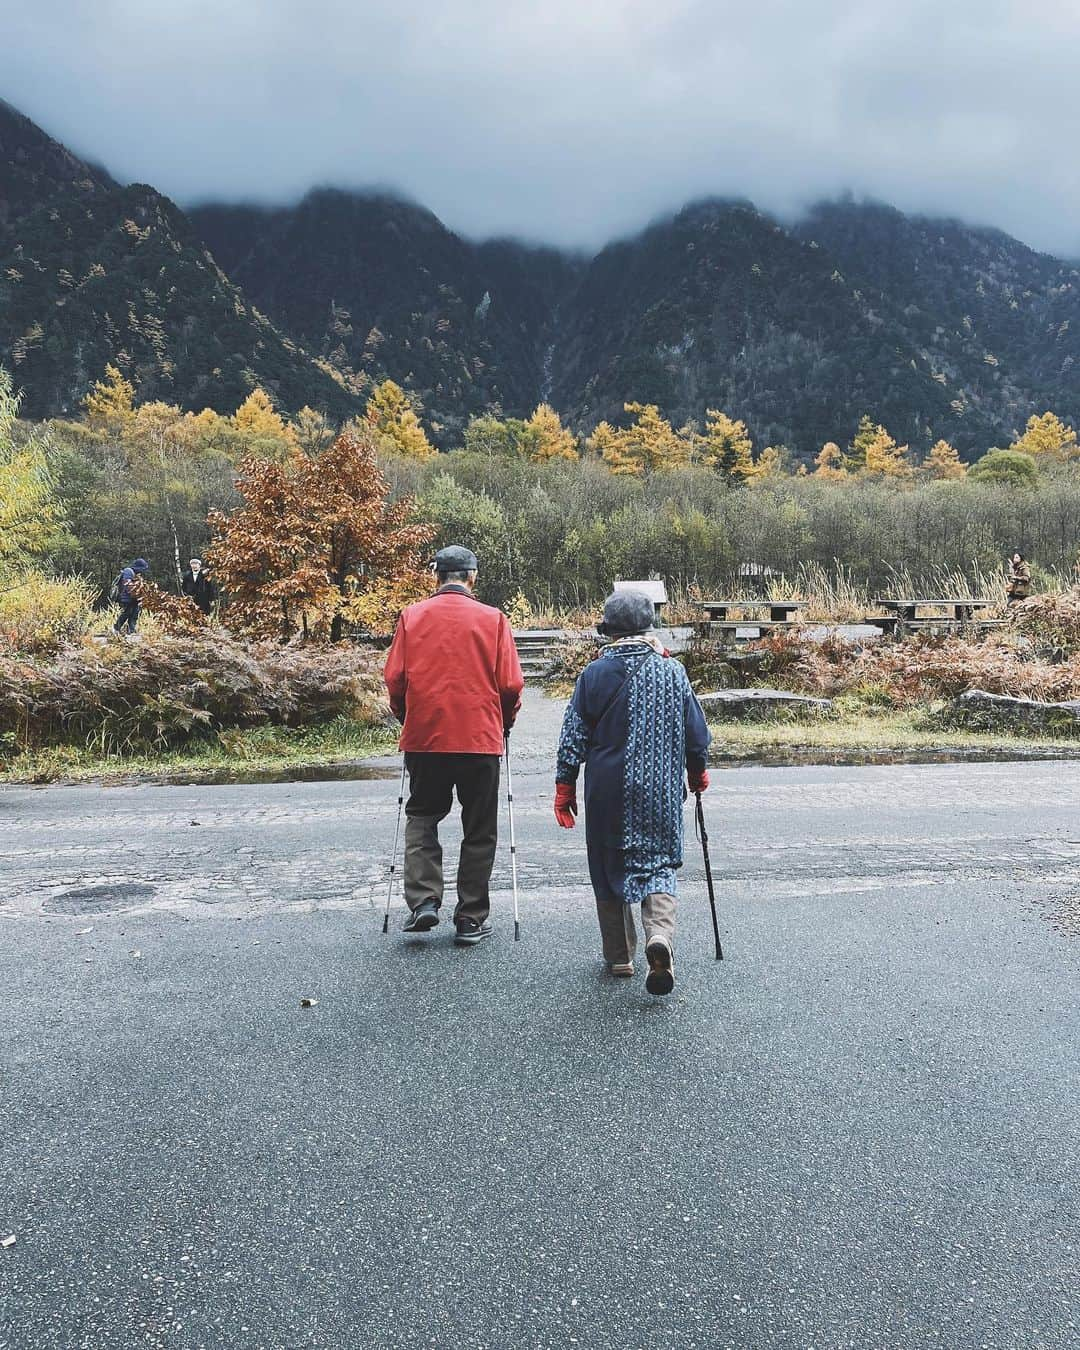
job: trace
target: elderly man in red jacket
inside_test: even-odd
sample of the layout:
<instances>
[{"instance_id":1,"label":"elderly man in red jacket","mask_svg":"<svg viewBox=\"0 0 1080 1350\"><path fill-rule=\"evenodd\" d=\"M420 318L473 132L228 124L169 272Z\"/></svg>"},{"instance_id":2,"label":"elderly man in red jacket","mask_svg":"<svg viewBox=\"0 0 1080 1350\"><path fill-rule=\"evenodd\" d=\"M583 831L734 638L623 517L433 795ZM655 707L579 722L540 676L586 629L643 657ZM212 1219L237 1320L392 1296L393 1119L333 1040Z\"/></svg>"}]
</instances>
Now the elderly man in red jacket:
<instances>
[{"instance_id":1,"label":"elderly man in red jacket","mask_svg":"<svg viewBox=\"0 0 1080 1350\"><path fill-rule=\"evenodd\" d=\"M443 897L442 853L437 826L451 811L455 789L462 812L463 839L457 877L456 942L472 946L491 934L489 886L497 844L499 779L503 745L519 709L523 680L508 620L500 611L479 602L474 595L478 561L469 549L451 545L435 555L438 590L430 599L408 607L401 615L383 672L392 708L403 728L400 740L411 784L406 809L404 892L409 911L404 931L422 934L437 926Z\"/></svg>"}]
</instances>

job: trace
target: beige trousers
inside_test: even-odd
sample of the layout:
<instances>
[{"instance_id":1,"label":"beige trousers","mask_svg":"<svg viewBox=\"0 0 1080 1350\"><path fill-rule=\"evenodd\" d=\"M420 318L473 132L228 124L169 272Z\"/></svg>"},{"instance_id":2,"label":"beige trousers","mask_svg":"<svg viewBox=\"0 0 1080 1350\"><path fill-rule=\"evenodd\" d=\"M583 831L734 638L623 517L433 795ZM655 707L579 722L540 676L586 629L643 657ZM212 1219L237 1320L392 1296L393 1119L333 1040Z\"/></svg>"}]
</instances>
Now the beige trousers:
<instances>
[{"instance_id":1,"label":"beige trousers","mask_svg":"<svg viewBox=\"0 0 1080 1350\"><path fill-rule=\"evenodd\" d=\"M636 950L637 938L634 916L636 906L618 901L596 899L604 960L615 965L632 961ZM647 896L641 904L641 913L646 943L654 936L664 937L673 945L675 929L675 898L665 893L654 893Z\"/></svg>"}]
</instances>

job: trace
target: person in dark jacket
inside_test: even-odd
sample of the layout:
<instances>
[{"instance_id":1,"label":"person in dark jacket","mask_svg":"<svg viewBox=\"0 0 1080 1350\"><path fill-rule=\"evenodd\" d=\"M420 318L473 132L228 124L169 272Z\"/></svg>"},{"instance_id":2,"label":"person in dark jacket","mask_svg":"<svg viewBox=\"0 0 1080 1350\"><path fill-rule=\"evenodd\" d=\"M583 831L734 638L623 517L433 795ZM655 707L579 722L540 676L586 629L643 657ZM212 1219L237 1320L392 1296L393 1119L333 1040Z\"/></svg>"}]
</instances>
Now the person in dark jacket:
<instances>
[{"instance_id":1,"label":"person in dark jacket","mask_svg":"<svg viewBox=\"0 0 1080 1350\"><path fill-rule=\"evenodd\" d=\"M149 564L144 558L136 558L130 565L122 569L117 580L117 599L120 605L120 612L113 630L119 634L134 634L142 606L139 592L141 579L149 572Z\"/></svg>"},{"instance_id":2,"label":"person in dark jacket","mask_svg":"<svg viewBox=\"0 0 1080 1350\"><path fill-rule=\"evenodd\" d=\"M579 676L564 718L556 765L555 817L560 827L573 828L578 808L576 783L580 767L585 766L585 812L588 865L595 895L604 957L614 975L631 976L637 942L633 906L640 905L648 967L646 987L653 994L667 994L673 989L676 877L683 860L684 772L694 793L708 789L707 752L711 736L683 666L671 658L650 630L654 620L653 601L644 593L622 590L606 600L600 632L613 639Z\"/></svg>"},{"instance_id":3,"label":"person in dark jacket","mask_svg":"<svg viewBox=\"0 0 1080 1350\"><path fill-rule=\"evenodd\" d=\"M181 593L193 601L203 614L210 616L217 596L217 590L205 572L201 559L193 558L189 562L189 567L181 578Z\"/></svg>"},{"instance_id":4,"label":"person in dark jacket","mask_svg":"<svg viewBox=\"0 0 1080 1350\"><path fill-rule=\"evenodd\" d=\"M1007 599L1009 606L1031 597L1032 583L1030 566L1021 553L1017 550L1010 559L1010 568L1007 580Z\"/></svg>"},{"instance_id":5,"label":"person in dark jacket","mask_svg":"<svg viewBox=\"0 0 1080 1350\"><path fill-rule=\"evenodd\" d=\"M479 602L473 594L479 562L469 549L453 545L437 553L434 566L439 587L432 598L406 608L398 623L384 671L392 710L403 726L400 742L409 776L410 792L406 806L404 893L409 912L403 928L410 933L424 933L437 926L443 898L443 869L437 825L451 812L455 790L462 810L463 839L457 876L457 900L454 916L456 942L471 946L491 934L489 886L497 844L500 765L504 743L520 707L523 679L508 620L500 611Z\"/></svg>"}]
</instances>

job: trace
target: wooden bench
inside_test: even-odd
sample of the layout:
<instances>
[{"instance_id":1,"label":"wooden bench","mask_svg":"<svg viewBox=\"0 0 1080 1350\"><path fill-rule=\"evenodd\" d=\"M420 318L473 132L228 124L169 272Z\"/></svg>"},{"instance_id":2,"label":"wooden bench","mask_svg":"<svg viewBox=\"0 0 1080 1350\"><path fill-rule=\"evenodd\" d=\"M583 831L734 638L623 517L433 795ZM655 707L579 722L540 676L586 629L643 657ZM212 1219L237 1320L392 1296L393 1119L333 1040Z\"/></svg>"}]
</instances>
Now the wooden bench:
<instances>
[{"instance_id":1,"label":"wooden bench","mask_svg":"<svg viewBox=\"0 0 1080 1350\"><path fill-rule=\"evenodd\" d=\"M728 622L730 612L737 609L754 611L769 610L769 624L790 624L797 621L791 617L805 609L806 601L778 601L763 599L727 599L723 600L705 600L698 602L698 607L704 611L707 623L714 624ZM757 623L759 620L747 620L748 623Z\"/></svg>"},{"instance_id":2,"label":"wooden bench","mask_svg":"<svg viewBox=\"0 0 1080 1350\"><path fill-rule=\"evenodd\" d=\"M967 597L928 598L924 599L906 598L889 598L875 599L875 604L889 611L908 627L924 622L934 621L934 616L919 615L917 610L929 608L944 609L951 612L946 618L957 624L972 623L978 612L995 607L996 601ZM937 617L936 622L942 622L941 618Z\"/></svg>"}]
</instances>

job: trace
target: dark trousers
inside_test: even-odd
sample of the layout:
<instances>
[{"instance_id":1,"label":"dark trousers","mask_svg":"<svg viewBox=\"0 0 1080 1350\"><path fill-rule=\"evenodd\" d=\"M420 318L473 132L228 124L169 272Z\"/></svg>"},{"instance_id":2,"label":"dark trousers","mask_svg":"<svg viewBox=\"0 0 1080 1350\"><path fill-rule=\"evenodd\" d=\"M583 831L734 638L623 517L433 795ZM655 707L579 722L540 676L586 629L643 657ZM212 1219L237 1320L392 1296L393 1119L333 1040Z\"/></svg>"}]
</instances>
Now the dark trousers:
<instances>
[{"instance_id":1,"label":"dark trousers","mask_svg":"<svg viewBox=\"0 0 1080 1350\"><path fill-rule=\"evenodd\" d=\"M121 605L120 613L114 626L115 632L124 632L135 633L141 606L140 601L130 601Z\"/></svg>"},{"instance_id":2,"label":"dark trousers","mask_svg":"<svg viewBox=\"0 0 1080 1350\"><path fill-rule=\"evenodd\" d=\"M463 837L457 875L457 903L453 917L483 921L490 911L489 886L497 846L500 761L499 755L411 753L405 755L411 790L406 805L404 892L407 904L413 910L429 899L441 906L443 895L442 851L438 836L438 824L451 812L455 789L462 812Z\"/></svg>"}]
</instances>

